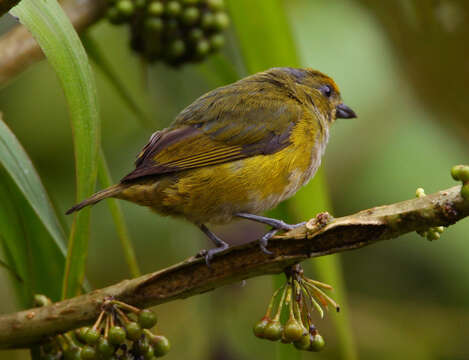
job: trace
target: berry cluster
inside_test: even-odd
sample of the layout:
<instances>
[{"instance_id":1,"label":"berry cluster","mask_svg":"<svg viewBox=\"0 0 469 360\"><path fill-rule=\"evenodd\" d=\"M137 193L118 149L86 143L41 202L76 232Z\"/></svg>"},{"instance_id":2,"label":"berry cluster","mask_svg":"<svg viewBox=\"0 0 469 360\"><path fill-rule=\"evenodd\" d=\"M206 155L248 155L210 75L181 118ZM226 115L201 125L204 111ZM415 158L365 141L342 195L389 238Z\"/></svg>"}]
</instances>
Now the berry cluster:
<instances>
[{"instance_id":1,"label":"berry cluster","mask_svg":"<svg viewBox=\"0 0 469 360\"><path fill-rule=\"evenodd\" d=\"M418 234L430 241L438 240L443 232L445 227L441 226L437 226L439 227L432 227L422 231L422 230L417 231ZM416 191L416 197L419 198L424 197L426 196L425 192L423 188L418 188Z\"/></svg>"},{"instance_id":2,"label":"berry cluster","mask_svg":"<svg viewBox=\"0 0 469 360\"><path fill-rule=\"evenodd\" d=\"M312 323L312 314L313 310L317 310L323 318L324 313L323 306L327 308L330 305L339 311L339 307L335 301L325 294L324 289L331 290L332 288L328 285L305 277L303 271L299 265L295 265L287 270L287 282L273 294L267 310L263 318L255 324L253 329L255 336L273 341L280 341L287 344L292 343L297 349L316 352L322 350L325 345L324 339ZM283 324L280 322L282 310L286 310L288 320ZM272 316L275 308L275 315Z\"/></svg>"},{"instance_id":3,"label":"berry cluster","mask_svg":"<svg viewBox=\"0 0 469 360\"><path fill-rule=\"evenodd\" d=\"M170 346L168 339L161 335L154 334L150 329L156 325L157 319L155 313L150 310L142 310L132 306L116 300L106 300L101 313L92 327L83 327L67 333L56 336L49 342L41 346L40 353L42 359L68 360L154 360L168 353Z\"/></svg>"},{"instance_id":4,"label":"berry cluster","mask_svg":"<svg viewBox=\"0 0 469 360\"><path fill-rule=\"evenodd\" d=\"M131 27L131 47L150 62L161 61L173 66L177 66L189 62L197 62L202 60L211 53L220 49L224 43L224 37L221 32L229 26L229 18L224 9L224 0L109 0L109 6L107 16L110 22L114 24L128 23Z\"/></svg>"},{"instance_id":5,"label":"berry cluster","mask_svg":"<svg viewBox=\"0 0 469 360\"><path fill-rule=\"evenodd\" d=\"M454 179L458 181L462 181L463 185L461 189L461 195L465 200L469 201L469 166L467 165L455 165L451 170L451 174Z\"/></svg>"}]
</instances>

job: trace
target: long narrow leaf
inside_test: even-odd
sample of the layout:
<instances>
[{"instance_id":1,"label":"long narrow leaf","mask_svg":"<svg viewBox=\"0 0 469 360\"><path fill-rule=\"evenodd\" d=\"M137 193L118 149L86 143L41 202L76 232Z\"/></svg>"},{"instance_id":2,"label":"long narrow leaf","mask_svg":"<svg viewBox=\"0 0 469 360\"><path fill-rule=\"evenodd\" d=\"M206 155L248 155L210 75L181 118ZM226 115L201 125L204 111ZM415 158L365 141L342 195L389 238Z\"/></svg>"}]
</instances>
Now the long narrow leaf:
<instances>
[{"instance_id":1,"label":"long narrow leaf","mask_svg":"<svg viewBox=\"0 0 469 360\"><path fill-rule=\"evenodd\" d=\"M99 121L95 82L86 53L73 27L56 0L24 0L11 11L29 30L37 41L59 78L67 100L73 130L77 189L77 201L82 200L91 194L94 190L97 172L97 160L99 144ZM62 297L69 297L78 293L84 278L85 264L88 246L90 218L90 209L85 209L76 215L72 227L68 245L68 252L62 292Z\"/></svg>"},{"instance_id":2,"label":"long narrow leaf","mask_svg":"<svg viewBox=\"0 0 469 360\"><path fill-rule=\"evenodd\" d=\"M295 42L290 29L282 0L229 0L228 5L235 29L236 34L248 72L253 73L277 66L291 66L296 67L300 66L300 60L295 47ZM322 172L320 170L316 175L313 181L292 199L281 205L277 211L282 211L285 218L289 221L304 219L314 213L330 209L326 188ZM340 265L337 258L328 257L313 263L321 279L325 279L332 280L339 296L335 296L340 304L345 304L345 291L342 286ZM356 353L347 316L342 312L340 316L334 318L341 345L342 354L344 359L356 359ZM277 355L277 359L291 359L300 356L280 346ZM327 275L332 273L336 276L331 279ZM300 206L307 202L307 206Z\"/></svg>"}]
</instances>

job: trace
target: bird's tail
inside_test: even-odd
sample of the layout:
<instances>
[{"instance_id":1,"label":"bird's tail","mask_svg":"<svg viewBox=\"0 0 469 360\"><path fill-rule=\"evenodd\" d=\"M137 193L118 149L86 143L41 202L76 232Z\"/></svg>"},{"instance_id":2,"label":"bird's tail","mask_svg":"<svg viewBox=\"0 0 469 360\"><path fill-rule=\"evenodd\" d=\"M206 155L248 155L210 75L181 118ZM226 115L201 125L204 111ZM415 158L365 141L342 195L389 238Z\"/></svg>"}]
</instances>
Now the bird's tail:
<instances>
[{"instance_id":1,"label":"bird's tail","mask_svg":"<svg viewBox=\"0 0 469 360\"><path fill-rule=\"evenodd\" d=\"M86 206L93 205L102 200L106 198L112 197L120 193L125 187L121 184L117 184L102 190L96 193L95 194L69 209L66 213L67 215L80 210Z\"/></svg>"}]
</instances>

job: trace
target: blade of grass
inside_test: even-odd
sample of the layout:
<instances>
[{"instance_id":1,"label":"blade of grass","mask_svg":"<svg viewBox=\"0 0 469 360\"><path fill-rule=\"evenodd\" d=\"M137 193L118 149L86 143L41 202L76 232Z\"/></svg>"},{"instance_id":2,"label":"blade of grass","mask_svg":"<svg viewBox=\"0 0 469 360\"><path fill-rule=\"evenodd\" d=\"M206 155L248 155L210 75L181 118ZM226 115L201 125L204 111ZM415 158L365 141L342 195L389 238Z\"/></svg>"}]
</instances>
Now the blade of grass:
<instances>
[{"instance_id":1,"label":"blade of grass","mask_svg":"<svg viewBox=\"0 0 469 360\"><path fill-rule=\"evenodd\" d=\"M97 161L99 145L99 121L95 82L86 53L74 28L56 0L24 0L11 11L26 26L38 43L55 71L62 85L68 105L73 130L77 189L76 194L77 201L83 200L94 191L97 172ZM62 298L70 297L79 293L84 277L89 236L90 218L90 210L86 209L76 214L72 226L68 246L68 250L62 289Z\"/></svg>"},{"instance_id":2,"label":"blade of grass","mask_svg":"<svg viewBox=\"0 0 469 360\"><path fill-rule=\"evenodd\" d=\"M300 66L300 61L282 1L278 0L260 0L256 1L244 0L227 0L228 6L234 25L235 31L248 73L253 73L277 66ZM302 219L314 210L318 212L330 209L325 183L322 171L318 171L313 180L292 199L282 204L277 210L277 215L280 211L285 219L292 222ZM341 270L338 258L327 257L318 261L314 260L313 265L322 280L331 281L336 291L336 298L341 305L345 305L345 290L342 286ZM356 351L350 329L350 325L346 312L341 312L340 316L334 316L334 321L339 337L341 350L343 359L357 359ZM289 359L301 356L288 349L279 345L276 359ZM278 286L278 277L274 282L274 286ZM253 16L248 14L262 14L262 16ZM306 205L307 210L303 209L302 205ZM334 279L329 277L334 273Z\"/></svg>"},{"instance_id":3,"label":"blade of grass","mask_svg":"<svg viewBox=\"0 0 469 360\"><path fill-rule=\"evenodd\" d=\"M135 253L126 223L120 205L116 199L110 198L106 200L108 204L116 229L119 238L123 249L125 258L131 274L133 277L137 277L141 274L136 257ZM98 168L98 178L101 185L104 188L108 187L114 184L112 180L108 166L103 152L101 150L100 154Z\"/></svg>"},{"instance_id":4,"label":"blade of grass","mask_svg":"<svg viewBox=\"0 0 469 360\"><path fill-rule=\"evenodd\" d=\"M44 293L58 301L60 290L60 285L50 280L61 273L65 261L65 235L43 185L30 159L16 137L3 121L0 113L0 200L0 238L8 266L13 270L15 274L24 280L21 284L15 283L22 307L31 304L31 295L33 291Z\"/></svg>"}]
</instances>

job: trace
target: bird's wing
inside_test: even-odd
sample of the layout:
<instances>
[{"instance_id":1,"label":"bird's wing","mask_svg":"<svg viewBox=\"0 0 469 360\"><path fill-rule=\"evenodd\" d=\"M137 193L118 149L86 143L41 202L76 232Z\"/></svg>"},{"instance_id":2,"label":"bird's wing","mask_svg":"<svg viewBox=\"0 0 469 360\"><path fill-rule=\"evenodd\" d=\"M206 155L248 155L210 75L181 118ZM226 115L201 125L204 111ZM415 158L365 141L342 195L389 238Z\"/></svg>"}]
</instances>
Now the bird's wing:
<instances>
[{"instance_id":1,"label":"bird's wing","mask_svg":"<svg viewBox=\"0 0 469 360\"><path fill-rule=\"evenodd\" d=\"M239 92L231 90L224 92L222 88L215 98L209 100L210 93L199 99L181 113L170 128L154 133L151 137L148 144L143 148L136 161L136 169L120 181L125 182L147 176L171 173L229 162L257 155L274 153L286 147L289 143L291 130L301 117L302 110L298 103L292 100L283 102L265 96L262 91L256 92L247 97L240 96Z\"/></svg>"}]
</instances>

